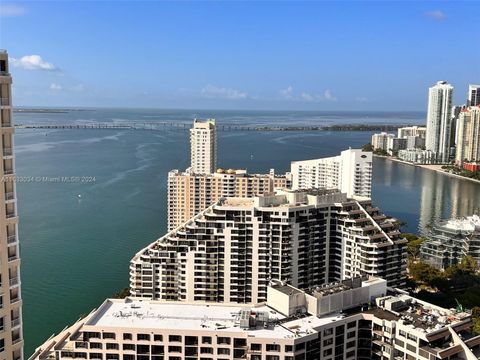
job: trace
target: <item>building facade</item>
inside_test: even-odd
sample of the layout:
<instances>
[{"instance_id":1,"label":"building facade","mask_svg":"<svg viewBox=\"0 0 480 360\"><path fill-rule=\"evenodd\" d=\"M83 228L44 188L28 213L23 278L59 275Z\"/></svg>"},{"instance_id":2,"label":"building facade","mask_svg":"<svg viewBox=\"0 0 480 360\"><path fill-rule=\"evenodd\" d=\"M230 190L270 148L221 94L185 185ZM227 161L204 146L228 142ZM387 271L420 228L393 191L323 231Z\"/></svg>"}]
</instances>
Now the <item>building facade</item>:
<instances>
[{"instance_id":1,"label":"building facade","mask_svg":"<svg viewBox=\"0 0 480 360\"><path fill-rule=\"evenodd\" d=\"M456 152L455 160L456 164L460 166L464 162L475 162L480 161L480 106L474 106L476 107L463 108L458 117L458 128Z\"/></svg>"},{"instance_id":2,"label":"building facade","mask_svg":"<svg viewBox=\"0 0 480 360\"><path fill-rule=\"evenodd\" d=\"M467 101L467 106L480 106L480 85L469 85L469 89Z\"/></svg>"},{"instance_id":3,"label":"building facade","mask_svg":"<svg viewBox=\"0 0 480 360\"><path fill-rule=\"evenodd\" d=\"M215 172L217 165L217 140L215 119L208 119L205 121L195 119L192 127L190 130L191 158L191 171L196 174L210 174Z\"/></svg>"},{"instance_id":4,"label":"building facade","mask_svg":"<svg viewBox=\"0 0 480 360\"><path fill-rule=\"evenodd\" d=\"M18 214L16 197L15 174L15 162L13 148L13 139L14 129L12 121L12 94L11 90L12 78L9 72L8 55L3 49L0 53L0 124L2 155L2 165L1 169L2 183L0 194L4 200L3 210L0 214L1 223L0 230L0 284L2 290L0 294L0 347L0 358L5 359L17 360L23 358L22 311L22 300L20 286L20 261L18 235Z\"/></svg>"},{"instance_id":5,"label":"building facade","mask_svg":"<svg viewBox=\"0 0 480 360\"><path fill-rule=\"evenodd\" d=\"M420 164L437 164L437 157L435 153L431 151L427 150L415 149L409 149L407 150L399 150L398 154L398 158L404 161Z\"/></svg>"},{"instance_id":6,"label":"building facade","mask_svg":"<svg viewBox=\"0 0 480 360\"><path fill-rule=\"evenodd\" d=\"M396 221L383 215L369 200L354 200L335 190L296 191L278 190L276 194L247 198L226 198L206 209L180 227L170 232L137 253L130 263L130 291L132 296L166 300L253 303L265 301L268 282L272 279L279 279L300 288L322 285L330 281L341 280L363 275L375 275L384 278L390 286L400 287L404 285L406 272L406 239L401 238Z\"/></svg>"},{"instance_id":7,"label":"building facade","mask_svg":"<svg viewBox=\"0 0 480 360\"><path fill-rule=\"evenodd\" d=\"M405 138L388 138L387 141L387 150L386 150L390 155L394 155L398 154L398 151L403 150L407 148L407 139Z\"/></svg>"},{"instance_id":8,"label":"building facade","mask_svg":"<svg viewBox=\"0 0 480 360\"><path fill-rule=\"evenodd\" d=\"M291 188L291 177L289 173L282 175L276 175L273 169L267 174L249 174L244 170L224 169L218 169L214 174L195 174L191 172L180 172L177 170L173 170L168 173L168 204L167 213L168 231L172 230L181 225L223 197L252 197L272 192L276 188Z\"/></svg>"},{"instance_id":9,"label":"building facade","mask_svg":"<svg viewBox=\"0 0 480 360\"><path fill-rule=\"evenodd\" d=\"M453 87L445 81L439 81L437 84L429 88L429 92L426 133L426 149L437 154L437 161L443 163L449 162L450 158L451 137L452 125L452 105Z\"/></svg>"},{"instance_id":10,"label":"building facade","mask_svg":"<svg viewBox=\"0 0 480 360\"><path fill-rule=\"evenodd\" d=\"M480 354L480 336L473 336L471 314L444 309L397 292L387 296L385 280L370 278L330 284L305 292L294 287L277 282L268 287L267 303L240 306L233 304L198 303L190 304L135 299L107 299L99 308L38 347L30 360L60 360L83 359L110 360L231 360L236 359L259 360L405 360L477 359Z\"/></svg>"},{"instance_id":11,"label":"building facade","mask_svg":"<svg viewBox=\"0 0 480 360\"><path fill-rule=\"evenodd\" d=\"M397 129L397 137L400 138L406 138L411 136L416 137L423 138L423 140L426 136L426 127L413 126L409 126L407 127L402 127Z\"/></svg>"},{"instance_id":12,"label":"building facade","mask_svg":"<svg viewBox=\"0 0 480 360\"><path fill-rule=\"evenodd\" d=\"M373 134L371 139L371 143L374 150L381 150L388 151L388 139L392 139L396 136L393 134L388 133L384 132L380 132L382 133Z\"/></svg>"},{"instance_id":13,"label":"building facade","mask_svg":"<svg viewBox=\"0 0 480 360\"><path fill-rule=\"evenodd\" d=\"M309 189L320 188L337 189L347 194L348 197L356 196L371 197L372 163L372 152L365 152L360 149L349 149L344 151L343 150L339 156L310 160L291 162L292 187L294 190L301 189Z\"/></svg>"},{"instance_id":14,"label":"building facade","mask_svg":"<svg viewBox=\"0 0 480 360\"><path fill-rule=\"evenodd\" d=\"M445 269L450 266L460 263L465 256L471 256L480 264L480 218L477 214L463 218L457 219L452 219L438 224L432 228L425 241L422 245L420 251L421 256L424 261L440 269Z\"/></svg>"}]
</instances>

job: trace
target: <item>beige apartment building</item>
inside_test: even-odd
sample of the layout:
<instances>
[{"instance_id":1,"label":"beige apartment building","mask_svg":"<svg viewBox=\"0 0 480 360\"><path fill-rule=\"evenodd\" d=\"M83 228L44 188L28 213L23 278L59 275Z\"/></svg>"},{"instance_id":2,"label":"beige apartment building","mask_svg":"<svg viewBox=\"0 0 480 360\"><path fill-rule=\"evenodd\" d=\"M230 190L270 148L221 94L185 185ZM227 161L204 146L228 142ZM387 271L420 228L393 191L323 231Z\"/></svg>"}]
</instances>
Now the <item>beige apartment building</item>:
<instances>
[{"instance_id":1,"label":"beige apartment building","mask_svg":"<svg viewBox=\"0 0 480 360\"><path fill-rule=\"evenodd\" d=\"M0 124L2 155L2 163L1 172L2 182L0 193L4 203L3 209L0 213L0 321L0 359L18 360L23 358L22 315L21 308L22 304L20 286L20 262L18 238L18 218L15 183L15 165L13 149L13 140L14 128L12 122L12 101L11 92L12 78L9 72L8 55L6 51L0 49Z\"/></svg>"},{"instance_id":2,"label":"beige apartment building","mask_svg":"<svg viewBox=\"0 0 480 360\"><path fill-rule=\"evenodd\" d=\"M456 164L461 165L464 161L471 162L475 162L480 161L480 106L463 108L460 112L458 119L458 128L456 152Z\"/></svg>"},{"instance_id":3,"label":"beige apartment building","mask_svg":"<svg viewBox=\"0 0 480 360\"><path fill-rule=\"evenodd\" d=\"M398 292L387 295L386 280L371 277L350 279L303 291L274 280L269 286L266 302L259 304L180 303L131 298L106 300L99 308L38 347L30 360L60 360L83 359L108 360L229 360L237 359L258 360L399 360L476 359L480 354L480 336L473 336L471 315L437 307Z\"/></svg>"},{"instance_id":4,"label":"beige apartment building","mask_svg":"<svg viewBox=\"0 0 480 360\"><path fill-rule=\"evenodd\" d=\"M401 238L396 219L388 218L372 205L370 199L351 199L337 190L318 189L305 191L279 190L275 193L251 198L223 198L182 225L138 252L130 263L130 290L132 296L165 300L258 303L266 300L268 283L272 279L277 279L303 289L362 275L374 275L384 278L390 286L400 287L404 285L406 272L406 239Z\"/></svg>"},{"instance_id":5,"label":"beige apartment building","mask_svg":"<svg viewBox=\"0 0 480 360\"><path fill-rule=\"evenodd\" d=\"M191 156L191 171L195 174L210 174L215 171L217 164L217 140L215 119L208 119L205 121L195 119L192 127L190 130Z\"/></svg>"},{"instance_id":6,"label":"beige apartment building","mask_svg":"<svg viewBox=\"0 0 480 360\"><path fill-rule=\"evenodd\" d=\"M273 168L269 174L248 174L246 170L222 169L218 169L214 174L196 174L189 172L180 172L177 170L173 170L168 173L168 209L167 214L168 220L168 230L172 230L184 223L206 208L216 202L222 197L254 197L254 196L272 192L276 188L291 188L291 177L289 173L282 175L275 175Z\"/></svg>"}]
</instances>

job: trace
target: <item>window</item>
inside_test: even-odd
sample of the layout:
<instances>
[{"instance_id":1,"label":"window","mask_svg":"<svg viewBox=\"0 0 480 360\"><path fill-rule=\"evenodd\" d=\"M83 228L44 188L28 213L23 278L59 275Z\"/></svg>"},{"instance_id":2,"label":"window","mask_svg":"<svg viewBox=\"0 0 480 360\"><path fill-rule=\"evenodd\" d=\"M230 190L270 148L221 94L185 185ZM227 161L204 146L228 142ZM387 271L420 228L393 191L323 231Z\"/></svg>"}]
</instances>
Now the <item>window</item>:
<instances>
[{"instance_id":1,"label":"window","mask_svg":"<svg viewBox=\"0 0 480 360\"><path fill-rule=\"evenodd\" d=\"M90 353L89 356L90 359L103 359L103 357L101 353Z\"/></svg>"},{"instance_id":2,"label":"window","mask_svg":"<svg viewBox=\"0 0 480 360\"><path fill-rule=\"evenodd\" d=\"M280 350L280 345L276 344L267 344L266 349L266 351L275 351L279 352Z\"/></svg>"},{"instance_id":3,"label":"window","mask_svg":"<svg viewBox=\"0 0 480 360\"><path fill-rule=\"evenodd\" d=\"M135 355L131 355L130 354L126 355L123 355L123 360L135 360Z\"/></svg>"},{"instance_id":4,"label":"window","mask_svg":"<svg viewBox=\"0 0 480 360\"><path fill-rule=\"evenodd\" d=\"M354 322L349 322L347 325L347 329L350 329L356 327L356 321L352 321Z\"/></svg>"},{"instance_id":5,"label":"window","mask_svg":"<svg viewBox=\"0 0 480 360\"><path fill-rule=\"evenodd\" d=\"M137 340L149 341L150 339L150 335L148 334L137 334Z\"/></svg>"},{"instance_id":6,"label":"window","mask_svg":"<svg viewBox=\"0 0 480 360\"><path fill-rule=\"evenodd\" d=\"M123 350L135 350L135 345L133 344L123 344Z\"/></svg>"},{"instance_id":7,"label":"window","mask_svg":"<svg viewBox=\"0 0 480 360\"><path fill-rule=\"evenodd\" d=\"M106 332L104 333L103 334L103 339L115 339L115 335L114 333Z\"/></svg>"},{"instance_id":8,"label":"window","mask_svg":"<svg viewBox=\"0 0 480 360\"><path fill-rule=\"evenodd\" d=\"M213 350L212 348L202 347L200 349L200 353L203 354L213 354Z\"/></svg>"},{"instance_id":9,"label":"window","mask_svg":"<svg viewBox=\"0 0 480 360\"><path fill-rule=\"evenodd\" d=\"M333 328L328 328L330 329L325 329L323 334L324 336L328 336L333 334Z\"/></svg>"},{"instance_id":10,"label":"window","mask_svg":"<svg viewBox=\"0 0 480 360\"><path fill-rule=\"evenodd\" d=\"M230 349L226 348L218 348L217 350L217 354L220 355L229 355L230 353Z\"/></svg>"},{"instance_id":11,"label":"window","mask_svg":"<svg viewBox=\"0 0 480 360\"><path fill-rule=\"evenodd\" d=\"M181 352L182 350L181 346L169 346L168 349L169 352Z\"/></svg>"},{"instance_id":12,"label":"window","mask_svg":"<svg viewBox=\"0 0 480 360\"><path fill-rule=\"evenodd\" d=\"M217 342L217 344L226 345L230 345L231 341L232 340L228 337L218 337Z\"/></svg>"},{"instance_id":13,"label":"window","mask_svg":"<svg viewBox=\"0 0 480 360\"><path fill-rule=\"evenodd\" d=\"M119 349L119 345L116 343L107 343L106 345L106 349L109 350L117 350Z\"/></svg>"},{"instance_id":14,"label":"window","mask_svg":"<svg viewBox=\"0 0 480 360\"><path fill-rule=\"evenodd\" d=\"M0 339L0 352L3 352L5 348L5 341L4 339Z\"/></svg>"},{"instance_id":15,"label":"window","mask_svg":"<svg viewBox=\"0 0 480 360\"><path fill-rule=\"evenodd\" d=\"M323 346L328 346L333 344L333 338L328 338L330 339L325 339L323 342Z\"/></svg>"},{"instance_id":16,"label":"window","mask_svg":"<svg viewBox=\"0 0 480 360\"><path fill-rule=\"evenodd\" d=\"M169 335L169 342L180 342L182 341L182 337L178 335Z\"/></svg>"},{"instance_id":17,"label":"window","mask_svg":"<svg viewBox=\"0 0 480 360\"><path fill-rule=\"evenodd\" d=\"M119 359L119 355L117 354L106 354L106 359L109 360L117 360Z\"/></svg>"},{"instance_id":18,"label":"window","mask_svg":"<svg viewBox=\"0 0 480 360\"><path fill-rule=\"evenodd\" d=\"M212 344L212 338L208 336L203 336L202 339L202 343L205 344Z\"/></svg>"},{"instance_id":19,"label":"window","mask_svg":"<svg viewBox=\"0 0 480 360\"><path fill-rule=\"evenodd\" d=\"M163 341L163 336L161 335L154 335L154 341L161 341L159 342Z\"/></svg>"},{"instance_id":20,"label":"window","mask_svg":"<svg viewBox=\"0 0 480 360\"><path fill-rule=\"evenodd\" d=\"M91 342L90 345L90 349L102 349L102 345L101 343Z\"/></svg>"},{"instance_id":21,"label":"window","mask_svg":"<svg viewBox=\"0 0 480 360\"><path fill-rule=\"evenodd\" d=\"M132 334L128 333L124 333L123 335L123 339L126 340L132 340Z\"/></svg>"}]
</instances>

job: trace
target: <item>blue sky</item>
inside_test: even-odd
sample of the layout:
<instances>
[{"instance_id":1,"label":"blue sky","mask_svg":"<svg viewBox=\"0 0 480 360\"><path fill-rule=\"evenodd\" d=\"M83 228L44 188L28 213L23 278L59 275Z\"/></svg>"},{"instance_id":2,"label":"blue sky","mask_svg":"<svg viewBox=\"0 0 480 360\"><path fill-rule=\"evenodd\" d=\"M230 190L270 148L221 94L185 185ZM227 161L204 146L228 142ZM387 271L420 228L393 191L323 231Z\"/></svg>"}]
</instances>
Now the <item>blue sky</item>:
<instances>
[{"instance_id":1,"label":"blue sky","mask_svg":"<svg viewBox=\"0 0 480 360\"><path fill-rule=\"evenodd\" d=\"M0 47L9 51L14 79L14 101L17 106L82 106L245 109L344 110L426 110L427 87L439 80L447 80L455 86L455 101L463 104L469 83L480 83L480 47L478 43L478 18L480 3L475 1L462 2L395 2L389 1L357 2L288 2L222 1L200 2L56 1L2 2L0 10Z\"/></svg>"}]
</instances>

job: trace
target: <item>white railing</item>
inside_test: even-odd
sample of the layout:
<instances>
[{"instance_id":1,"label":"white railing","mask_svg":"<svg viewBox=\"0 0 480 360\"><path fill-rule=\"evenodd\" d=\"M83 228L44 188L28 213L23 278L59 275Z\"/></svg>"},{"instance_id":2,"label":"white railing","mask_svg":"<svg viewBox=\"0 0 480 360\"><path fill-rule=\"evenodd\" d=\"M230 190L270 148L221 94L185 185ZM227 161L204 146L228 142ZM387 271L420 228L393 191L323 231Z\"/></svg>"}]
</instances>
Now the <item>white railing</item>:
<instances>
[{"instance_id":1,"label":"white railing","mask_svg":"<svg viewBox=\"0 0 480 360\"><path fill-rule=\"evenodd\" d=\"M13 200L14 198L14 192L6 192L5 195L5 200Z\"/></svg>"},{"instance_id":2,"label":"white railing","mask_svg":"<svg viewBox=\"0 0 480 360\"><path fill-rule=\"evenodd\" d=\"M16 235L9 235L7 238L7 244L12 244L17 242L17 240Z\"/></svg>"},{"instance_id":3,"label":"white railing","mask_svg":"<svg viewBox=\"0 0 480 360\"><path fill-rule=\"evenodd\" d=\"M3 155L5 156L9 156L13 155L12 148L3 148Z\"/></svg>"}]
</instances>

